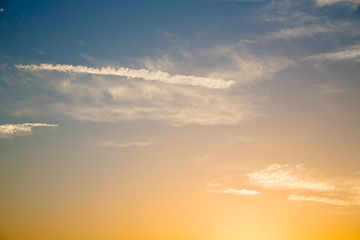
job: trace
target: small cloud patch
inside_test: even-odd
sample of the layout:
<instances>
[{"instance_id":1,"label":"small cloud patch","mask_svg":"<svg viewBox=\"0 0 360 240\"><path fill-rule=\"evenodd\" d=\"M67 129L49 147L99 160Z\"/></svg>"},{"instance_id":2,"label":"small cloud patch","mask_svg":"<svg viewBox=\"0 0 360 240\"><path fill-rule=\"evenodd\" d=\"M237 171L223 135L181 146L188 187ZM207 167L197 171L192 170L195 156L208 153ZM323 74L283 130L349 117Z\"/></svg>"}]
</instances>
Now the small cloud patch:
<instances>
[{"instance_id":1,"label":"small cloud patch","mask_svg":"<svg viewBox=\"0 0 360 240\"><path fill-rule=\"evenodd\" d=\"M36 123L25 123L21 124L8 124L0 125L0 138L10 138L13 136L31 135L33 132L33 128L38 127L57 127L60 125L56 124Z\"/></svg>"}]
</instances>

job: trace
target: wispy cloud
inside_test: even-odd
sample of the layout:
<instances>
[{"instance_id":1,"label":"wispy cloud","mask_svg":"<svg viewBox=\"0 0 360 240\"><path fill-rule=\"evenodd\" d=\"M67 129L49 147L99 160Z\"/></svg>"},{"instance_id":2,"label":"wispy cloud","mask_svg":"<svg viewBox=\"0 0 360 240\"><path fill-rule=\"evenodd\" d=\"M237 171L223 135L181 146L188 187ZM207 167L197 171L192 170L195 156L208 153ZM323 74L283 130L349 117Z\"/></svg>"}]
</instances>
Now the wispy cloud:
<instances>
[{"instance_id":1,"label":"wispy cloud","mask_svg":"<svg viewBox=\"0 0 360 240\"><path fill-rule=\"evenodd\" d=\"M34 84L54 93L54 96L46 95L47 100L31 106L45 105L50 112L61 113L81 121L114 122L136 119L147 119L165 122L169 125L184 125L189 124L212 125L230 125L237 124L261 115L258 105L263 99L253 97L250 91L239 94L233 94L243 85L251 84L272 78L273 75L295 63L287 58L261 54L257 55L242 41L232 45L219 45L200 50L189 47L185 50L176 49L160 55L159 59L144 58L141 64L147 69L105 68L99 69L80 66L43 64L39 65L17 65L18 68L29 72L29 79L36 77L33 81ZM147 81L130 81L122 80L118 81L108 75L143 79ZM150 81L155 81L176 82L179 84L158 84ZM27 109L16 109L17 113L27 114ZM225 91L214 91L213 88L228 88L234 86ZM190 73L186 75L169 75L176 72ZM23 71L18 71L23 77L28 75ZM204 87L188 87L197 84ZM74 74L58 74L58 72L72 73ZM200 78L195 76L206 76L206 78Z\"/></svg>"},{"instance_id":2,"label":"wispy cloud","mask_svg":"<svg viewBox=\"0 0 360 240\"><path fill-rule=\"evenodd\" d=\"M253 196L261 194L262 193L254 190L250 190L244 189L238 190L231 188L227 188L229 189L221 190L208 190L206 191L215 193L230 194L234 195L249 196Z\"/></svg>"},{"instance_id":3,"label":"wispy cloud","mask_svg":"<svg viewBox=\"0 0 360 240\"><path fill-rule=\"evenodd\" d=\"M356 62L360 60L360 45L355 45L348 47L343 50L335 52L320 54L309 56L304 60L313 60L332 61L351 61Z\"/></svg>"},{"instance_id":4,"label":"wispy cloud","mask_svg":"<svg viewBox=\"0 0 360 240\"><path fill-rule=\"evenodd\" d=\"M315 88L316 88L318 93L322 95L337 94L342 93L348 90L345 89L335 85L326 84L322 84L320 85L316 85Z\"/></svg>"},{"instance_id":5,"label":"wispy cloud","mask_svg":"<svg viewBox=\"0 0 360 240\"><path fill-rule=\"evenodd\" d=\"M348 201L338 199L334 198L330 198L315 196L311 196L301 195L291 194L288 198L288 200L295 201L306 201L322 203L340 206L347 206L352 205L352 203Z\"/></svg>"},{"instance_id":6,"label":"wispy cloud","mask_svg":"<svg viewBox=\"0 0 360 240\"><path fill-rule=\"evenodd\" d=\"M266 39L274 39L272 40L282 39L287 40L300 37L311 37L316 34L329 33L334 32L336 29L334 27L319 25L312 25L310 26L303 26L299 27L282 29L276 32L272 33L267 36L266 35Z\"/></svg>"},{"instance_id":7,"label":"wispy cloud","mask_svg":"<svg viewBox=\"0 0 360 240\"><path fill-rule=\"evenodd\" d=\"M27 96L26 104L19 95L12 95L12 101L6 113L15 116L41 115L45 114L52 115L62 114L81 121L104 122L117 122L141 119L159 121L169 125L177 126L189 124L210 125L222 125L237 124L259 115L250 96L230 94L230 91L214 91L214 89L202 87L191 87L187 85L165 84L153 83L149 81L133 81L119 80L113 77L95 74L60 74L54 71L18 71L16 75L11 76L11 83L4 86L15 90L4 92L9 94L24 88L24 78L28 84L26 90ZM0 94L3 105L11 98Z\"/></svg>"},{"instance_id":8,"label":"wispy cloud","mask_svg":"<svg viewBox=\"0 0 360 240\"><path fill-rule=\"evenodd\" d=\"M344 21L327 21L323 19L313 18L309 17L308 21L302 20L306 22L299 21L295 21L287 25L293 27L287 27L271 33L265 36L265 40L280 40L278 39L287 40L291 40L297 38L307 38L321 36L321 35L326 36L330 35L334 37L339 36L346 36L351 37L360 35L360 30L358 22Z\"/></svg>"},{"instance_id":9,"label":"wispy cloud","mask_svg":"<svg viewBox=\"0 0 360 240\"><path fill-rule=\"evenodd\" d=\"M44 70L64 72L77 73L83 73L99 75L111 75L124 77L131 78L136 78L145 80L150 81L156 81L175 84L188 85L200 86L208 88L228 88L235 82L228 80L216 79L212 78L200 77L189 75L171 75L168 73L160 71L152 72L146 69L115 68L109 67L98 69L79 65L79 66L56 64L58 65L46 64L35 65L14 65L19 69L30 71L37 71Z\"/></svg>"},{"instance_id":10,"label":"wispy cloud","mask_svg":"<svg viewBox=\"0 0 360 240\"><path fill-rule=\"evenodd\" d=\"M10 124L0 125L0 137L3 138L9 138L13 136L26 135L31 135L33 132L33 128L38 127L56 127L59 125L57 124L56 124L36 123L25 123L21 124Z\"/></svg>"},{"instance_id":11,"label":"wispy cloud","mask_svg":"<svg viewBox=\"0 0 360 240\"><path fill-rule=\"evenodd\" d=\"M307 170L301 165L291 166L293 165L289 165L272 164L268 168L253 172L246 175L250 180L253 184L268 188L277 189L289 189L287 190L295 189L299 189L317 191L330 191L335 190L335 186L333 185L318 181L314 178L309 175Z\"/></svg>"},{"instance_id":12,"label":"wispy cloud","mask_svg":"<svg viewBox=\"0 0 360 240\"><path fill-rule=\"evenodd\" d=\"M353 5L354 6L358 6L360 4L360 0L316 0L316 5L322 7L328 5L330 5L340 3L349 3Z\"/></svg>"},{"instance_id":13,"label":"wispy cloud","mask_svg":"<svg viewBox=\"0 0 360 240\"><path fill-rule=\"evenodd\" d=\"M245 84L252 83L269 79L275 74L286 69L290 66L294 65L294 61L281 56L274 56L262 54L261 56L254 55L245 45L250 41L241 41L232 45L225 45L219 46L207 51L205 54L212 59L217 60L217 64L210 76L217 78L233 79L240 83Z\"/></svg>"},{"instance_id":14,"label":"wispy cloud","mask_svg":"<svg viewBox=\"0 0 360 240\"><path fill-rule=\"evenodd\" d=\"M251 102L245 99L235 103L225 96L221 94L213 94L206 92L170 88L162 89L158 86L134 86L133 90L128 86L110 89L94 89L97 85L87 86L83 85L79 88L84 88L85 91L95 91L88 96L85 95L79 100L75 93L69 97L77 104L73 105L62 103L55 104L54 108L76 119L84 121L107 122L116 122L131 119L149 119L163 121L170 125L198 124L203 125L209 125L220 124L222 125L235 124L257 115L251 107ZM113 100L107 101L101 96L106 93L110 93ZM92 98L96 102L92 106L84 100L88 97Z\"/></svg>"},{"instance_id":15,"label":"wispy cloud","mask_svg":"<svg viewBox=\"0 0 360 240\"><path fill-rule=\"evenodd\" d=\"M141 140L137 141L122 142L110 141L100 141L90 142L90 144L101 147L109 147L120 148L135 147L139 147L146 146L150 145L154 143L154 141L148 140Z\"/></svg>"},{"instance_id":16,"label":"wispy cloud","mask_svg":"<svg viewBox=\"0 0 360 240\"><path fill-rule=\"evenodd\" d=\"M242 40L227 44L220 44L204 49L191 49L191 47L163 54L156 58L145 58L141 60L147 68L155 70L161 69L171 72L175 72L177 68L183 71L194 72L206 72L208 77L218 79L230 79L234 81L239 85L244 85L271 79L273 75L295 64L295 62L281 55L267 54L267 52L257 52L256 45L259 42L252 40Z\"/></svg>"}]
</instances>

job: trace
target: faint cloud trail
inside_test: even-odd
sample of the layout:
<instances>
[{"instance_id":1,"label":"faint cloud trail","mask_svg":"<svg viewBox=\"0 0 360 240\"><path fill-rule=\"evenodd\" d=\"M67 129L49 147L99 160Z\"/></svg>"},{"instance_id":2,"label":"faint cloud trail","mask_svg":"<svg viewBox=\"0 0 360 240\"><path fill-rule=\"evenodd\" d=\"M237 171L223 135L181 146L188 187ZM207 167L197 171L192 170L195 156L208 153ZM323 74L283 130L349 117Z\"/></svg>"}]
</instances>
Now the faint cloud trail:
<instances>
[{"instance_id":1,"label":"faint cloud trail","mask_svg":"<svg viewBox=\"0 0 360 240\"><path fill-rule=\"evenodd\" d=\"M119 148L136 147L147 146L153 144L154 142L155 141L147 140L140 140L138 141L123 142L107 141L101 141L91 142L90 144L101 147L110 147Z\"/></svg>"},{"instance_id":2,"label":"faint cloud trail","mask_svg":"<svg viewBox=\"0 0 360 240\"><path fill-rule=\"evenodd\" d=\"M231 188L227 188L229 189L221 190L205 190L208 192L218 193L227 194L237 195L248 196L253 196L261 194L262 193L254 190L243 189L239 190L238 190Z\"/></svg>"},{"instance_id":3,"label":"faint cloud trail","mask_svg":"<svg viewBox=\"0 0 360 240\"><path fill-rule=\"evenodd\" d=\"M342 200L333 198L320 197L316 196L309 196L292 194L288 197L288 200L297 201L309 201L314 202L323 203L340 206L347 206L351 205L351 203L347 201Z\"/></svg>"}]
</instances>

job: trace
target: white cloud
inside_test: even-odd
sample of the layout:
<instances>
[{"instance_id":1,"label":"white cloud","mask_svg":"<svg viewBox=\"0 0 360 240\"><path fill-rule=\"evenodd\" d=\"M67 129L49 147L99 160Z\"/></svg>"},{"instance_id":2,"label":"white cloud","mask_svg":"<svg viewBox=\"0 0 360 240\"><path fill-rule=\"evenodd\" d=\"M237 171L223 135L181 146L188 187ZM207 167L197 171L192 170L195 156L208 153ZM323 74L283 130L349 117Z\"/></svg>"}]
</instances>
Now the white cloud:
<instances>
[{"instance_id":1,"label":"white cloud","mask_svg":"<svg viewBox=\"0 0 360 240\"><path fill-rule=\"evenodd\" d=\"M197 72L201 74L206 73L208 77L218 79L230 79L236 82L236 86L250 84L270 79L277 73L295 64L293 61L284 57L271 54L267 54L262 51L257 54L249 46L257 43L256 41L248 40L242 40L232 44L220 45L205 49L195 50L187 50L183 49L164 54L156 58L146 58L142 59L142 63L148 68L154 70L161 69L170 72L175 72L179 70L190 72Z\"/></svg>"},{"instance_id":2,"label":"white cloud","mask_svg":"<svg viewBox=\"0 0 360 240\"><path fill-rule=\"evenodd\" d=\"M94 86L83 86L85 91L95 91L88 96L79 97L75 95L69 96L75 104L58 103L53 106L57 111L64 113L82 121L109 122L116 122L124 120L137 119L149 119L163 121L170 125L198 124L203 125L210 125L219 124L224 125L231 124L235 124L256 115L251 108L251 104L246 99L238 103L232 102L232 99L220 94L213 94L206 92L199 92L190 90L170 89L162 89L157 86L138 86L132 89L128 87L104 90L105 89L93 90ZM101 94L108 94L109 92L112 99L109 102L102 98ZM95 103L91 104L85 101L87 97Z\"/></svg>"},{"instance_id":3,"label":"white cloud","mask_svg":"<svg viewBox=\"0 0 360 240\"><path fill-rule=\"evenodd\" d=\"M323 7L323 6L335 4L340 3L349 3L356 7L357 6L360 4L360 0L316 0L317 7L318 6Z\"/></svg>"},{"instance_id":4,"label":"white cloud","mask_svg":"<svg viewBox=\"0 0 360 240\"><path fill-rule=\"evenodd\" d=\"M244 189L238 190L230 188L227 189L223 190L208 190L208 192L218 193L227 194L237 195L246 196L253 196L261 194L262 193L254 190L250 190Z\"/></svg>"},{"instance_id":5,"label":"white cloud","mask_svg":"<svg viewBox=\"0 0 360 240\"><path fill-rule=\"evenodd\" d=\"M265 55L257 56L252 53L244 46L248 41L241 41L236 44L232 45L219 46L210 50L205 53L208 57L216 62L216 66L210 75L211 77L218 78L232 79L237 81L238 83L247 84L270 79L275 74L285 69L294 64L294 62L284 57Z\"/></svg>"},{"instance_id":6,"label":"white cloud","mask_svg":"<svg viewBox=\"0 0 360 240\"><path fill-rule=\"evenodd\" d=\"M204 125L234 125L261 115L257 106L263 99L253 97L251 91L244 91L240 94L234 94L243 85L269 79L275 74L293 64L291 60L275 56L258 56L252 53L245 45L250 43L243 41L233 45L220 46L203 50L188 51L176 49L172 52L164 54L157 59L147 58L139 60L146 69L117 69L111 68L97 69L80 66L62 65L17 65L19 69L27 70L31 78L36 75L36 80L32 79L33 83L54 93L54 97L47 95L48 101L43 101L39 104L46 107L53 113L61 113L82 121L113 122L126 121L136 119L154 120L164 122L169 125L199 124ZM165 81L183 76L190 78L188 84L201 84L206 87L191 87L191 85L177 84L161 84L157 82L143 81L126 81L112 77L112 75L136 78L157 79L157 72L160 78L165 75ZM16 109L13 114L28 113L27 109ZM204 81L196 77L199 82L194 81L193 76L205 76L209 77ZM83 73L88 74L58 74L59 71ZM218 91L213 88L223 88L231 86L235 81L234 87ZM171 75L167 73L177 73L192 73L187 75ZM26 76L26 72L21 71L22 77ZM231 79L232 81L220 80L222 79Z\"/></svg>"},{"instance_id":7,"label":"white cloud","mask_svg":"<svg viewBox=\"0 0 360 240\"><path fill-rule=\"evenodd\" d=\"M319 54L307 57L306 60L317 60L336 61L353 61L355 62L360 60L360 45L353 45L341 51L329 53Z\"/></svg>"},{"instance_id":8,"label":"white cloud","mask_svg":"<svg viewBox=\"0 0 360 240\"><path fill-rule=\"evenodd\" d=\"M119 148L136 147L147 146L153 144L154 142L155 141L147 140L140 140L138 141L121 142L109 141L99 141L91 142L90 144L101 147L110 147Z\"/></svg>"},{"instance_id":9,"label":"white cloud","mask_svg":"<svg viewBox=\"0 0 360 240\"><path fill-rule=\"evenodd\" d=\"M332 36L340 35L343 36L356 36L360 34L359 26L356 22L342 21L338 21L326 22L324 23L318 19L308 19L309 23L297 22L291 23L295 27L285 28L280 30L269 34L265 36L265 39L270 40L279 40L277 39L290 40L296 38L308 38L316 36L323 34L332 34Z\"/></svg>"},{"instance_id":10,"label":"white cloud","mask_svg":"<svg viewBox=\"0 0 360 240\"><path fill-rule=\"evenodd\" d=\"M77 74L68 75L60 74L50 71L44 72L31 72L22 76L35 89L29 89L28 94L36 94L37 98L29 98L25 106L22 102L12 104L16 109L9 109L10 114L18 116L25 116L31 114L63 114L82 121L105 122L117 122L137 119L154 120L170 125L198 124L203 125L221 125L236 124L258 115L249 96L230 95L228 91L219 91L213 89L170 84L156 84L145 81L120 81L113 77L89 74L85 75ZM38 91L39 87L52 94L40 95L45 91ZM18 82L19 89L23 86L22 82Z\"/></svg>"},{"instance_id":11,"label":"white cloud","mask_svg":"<svg viewBox=\"0 0 360 240\"><path fill-rule=\"evenodd\" d=\"M314 202L323 203L340 206L348 206L352 204L351 202L334 198L330 198L315 196L309 196L292 194L288 197L288 200L297 201L309 201Z\"/></svg>"},{"instance_id":12,"label":"white cloud","mask_svg":"<svg viewBox=\"0 0 360 240\"><path fill-rule=\"evenodd\" d=\"M289 165L272 164L268 168L253 172L246 175L250 180L253 184L268 188L277 189L285 189L289 190L294 189L310 190L315 191L330 191L335 190L335 186L322 182L318 181L309 175L307 170L300 165L293 166Z\"/></svg>"},{"instance_id":13,"label":"white cloud","mask_svg":"<svg viewBox=\"0 0 360 240\"><path fill-rule=\"evenodd\" d=\"M33 128L38 127L57 127L58 125L59 124L54 124L36 123L25 123L21 124L10 124L0 125L0 137L3 138L7 138L18 135L28 135L32 134Z\"/></svg>"},{"instance_id":14,"label":"white cloud","mask_svg":"<svg viewBox=\"0 0 360 240\"><path fill-rule=\"evenodd\" d=\"M208 88L228 88L235 82L228 80L216 79L212 78L200 77L189 75L171 75L168 73L160 71L152 72L146 69L115 68L109 67L98 69L79 65L79 66L56 64L58 65L45 64L35 65L14 65L19 69L30 71L37 71L44 70L64 72L77 73L83 73L99 75L111 75L124 77L131 78L137 78L149 81L156 81L175 84L188 85L200 86Z\"/></svg>"},{"instance_id":15,"label":"white cloud","mask_svg":"<svg viewBox=\"0 0 360 240\"><path fill-rule=\"evenodd\" d=\"M265 37L268 39L282 39L287 40L299 37L311 37L316 34L326 33L330 33L335 31L336 30L332 27L319 25L313 25L309 26L303 27L290 28L282 29L279 31L272 33Z\"/></svg>"}]
</instances>

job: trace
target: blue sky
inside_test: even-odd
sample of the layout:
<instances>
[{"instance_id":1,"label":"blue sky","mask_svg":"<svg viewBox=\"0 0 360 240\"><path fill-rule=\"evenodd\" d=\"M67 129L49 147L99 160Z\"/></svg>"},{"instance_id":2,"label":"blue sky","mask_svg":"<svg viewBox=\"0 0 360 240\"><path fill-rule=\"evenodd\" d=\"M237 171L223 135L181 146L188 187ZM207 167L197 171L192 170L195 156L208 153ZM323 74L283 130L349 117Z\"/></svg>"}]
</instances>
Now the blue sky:
<instances>
[{"instance_id":1,"label":"blue sky","mask_svg":"<svg viewBox=\"0 0 360 240\"><path fill-rule=\"evenodd\" d=\"M202 77L209 77L236 82L235 87L226 93L220 92L222 96L246 95L252 91L245 88L272 78L282 76L278 73L297 75L298 71L312 75L306 77L320 79L320 74L325 77L335 64L353 65L357 60L359 24L356 2L346 1L336 1L332 4L325 4L326 1L287 2L267 1L212 1L130 2L106 2L101 4L87 1L68 2L39 2L34 3L5 2L2 14L2 30L7 36L1 39L3 67L17 74L25 74L24 78L33 78L34 75L29 76L13 67L17 65L40 64L45 63L49 64L82 65L90 67L124 67L166 72L172 75L188 75ZM39 94L50 95L49 101L59 102L54 96L54 91L42 83L30 91L13 87L20 93L12 94L11 98L20 98L35 91ZM255 111L250 111L247 106L242 106L247 115L256 115ZM61 100L70 101L59 92L55 94ZM342 56L347 51L355 55L350 57ZM247 104L257 100L247 96ZM44 100L34 100L36 104L43 105ZM76 77L91 79L91 75ZM240 116L231 121L237 122L241 120ZM357 72L350 71L349 75L355 76ZM198 94L190 90L192 97ZM247 94L237 94L243 90ZM4 107L2 111L11 111ZM341 56L336 59L336 52ZM40 77L39 82L44 78Z\"/></svg>"}]
</instances>

